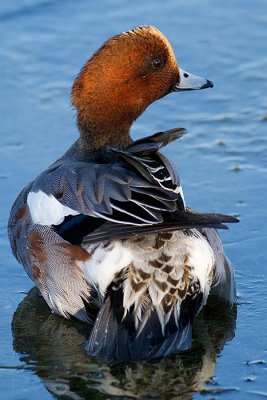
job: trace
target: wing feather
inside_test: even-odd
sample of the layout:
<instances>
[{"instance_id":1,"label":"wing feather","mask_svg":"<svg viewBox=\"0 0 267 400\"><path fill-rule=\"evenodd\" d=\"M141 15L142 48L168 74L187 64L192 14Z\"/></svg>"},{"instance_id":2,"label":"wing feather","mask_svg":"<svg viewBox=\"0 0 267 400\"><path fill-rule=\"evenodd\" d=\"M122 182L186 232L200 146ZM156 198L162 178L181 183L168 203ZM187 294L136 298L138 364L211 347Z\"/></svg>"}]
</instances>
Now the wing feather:
<instances>
[{"instance_id":1,"label":"wing feather","mask_svg":"<svg viewBox=\"0 0 267 400\"><path fill-rule=\"evenodd\" d=\"M104 163L96 163L88 159L76 157L60 159L34 181L30 193L46 193L46 202L45 207L54 207L57 201L60 206L56 210L63 210L62 218L58 217L51 223L62 237L75 237L75 229L78 233L77 241L81 242L82 238L89 243L97 242L114 238L125 238L138 235L196 227L226 228L225 223L238 221L233 218L216 214L199 214L186 209L178 175L173 165L158 150L174 140L181 137L185 130L179 128L158 133L136 141L123 150L111 148L107 149L107 157L102 157ZM68 209L72 209L72 215L68 214ZM95 218L98 223L91 223ZM41 201L38 207L42 209Z\"/></svg>"},{"instance_id":2,"label":"wing feather","mask_svg":"<svg viewBox=\"0 0 267 400\"><path fill-rule=\"evenodd\" d=\"M52 199L56 199L59 203L65 207L62 219L67 216L68 208L81 215L100 218L120 224L129 224L143 226L157 224L163 221L162 212L174 212L177 208L177 203L181 204L180 183L174 168L165 157L159 153L158 149L181 136L185 130L178 129L165 132L161 132L134 142L125 149L108 149L115 162L97 163L81 160L60 159L36 179L32 188L32 192L36 193L40 191L46 194L51 201L50 206L48 200L46 207L52 206Z\"/></svg>"}]
</instances>

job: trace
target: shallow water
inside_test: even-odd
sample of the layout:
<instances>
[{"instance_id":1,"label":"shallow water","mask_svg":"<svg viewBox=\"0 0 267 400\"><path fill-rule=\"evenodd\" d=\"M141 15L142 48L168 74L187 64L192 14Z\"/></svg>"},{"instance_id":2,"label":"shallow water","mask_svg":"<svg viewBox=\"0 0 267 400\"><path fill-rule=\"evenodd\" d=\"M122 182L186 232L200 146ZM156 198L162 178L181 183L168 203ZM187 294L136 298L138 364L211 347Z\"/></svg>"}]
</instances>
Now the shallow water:
<instances>
[{"instance_id":1,"label":"shallow water","mask_svg":"<svg viewBox=\"0 0 267 400\"><path fill-rule=\"evenodd\" d=\"M1 312L0 333L1 337L0 390L2 399L126 399L130 398L159 399L259 399L267 397L267 320L266 250L267 124L267 4L266 0L242 1L194 0L131 2L98 0L97 4L83 1L15 0L0 3L1 126L0 149L0 180ZM81 346L88 334L82 324L74 324L52 315L34 291L25 297L32 285L22 268L12 256L6 234L6 224L10 207L21 188L60 155L76 138L74 111L70 108L69 91L73 79L87 58L110 36L143 23L156 25L168 37L183 68L214 81L215 86L212 90L173 94L153 104L135 124L133 131L135 137L178 126L185 126L190 131L182 140L168 147L166 153L174 162L179 170L188 204L199 211L220 212L238 215L242 223L221 234L227 253L235 265L239 303L236 308L220 313L204 313L196 323L193 349L180 355L149 363L105 365L85 355Z\"/></svg>"}]
</instances>

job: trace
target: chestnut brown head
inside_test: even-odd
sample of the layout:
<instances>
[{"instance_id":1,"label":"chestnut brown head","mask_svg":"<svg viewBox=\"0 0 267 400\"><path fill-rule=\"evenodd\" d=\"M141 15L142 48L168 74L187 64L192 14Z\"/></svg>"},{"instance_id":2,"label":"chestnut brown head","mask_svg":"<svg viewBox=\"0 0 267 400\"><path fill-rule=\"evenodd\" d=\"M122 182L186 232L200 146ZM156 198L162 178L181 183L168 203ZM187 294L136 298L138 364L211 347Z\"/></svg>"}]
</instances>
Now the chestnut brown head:
<instances>
[{"instance_id":1,"label":"chestnut brown head","mask_svg":"<svg viewBox=\"0 0 267 400\"><path fill-rule=\"evenodd\" d=\"M201 78L193 76L179 69L173 50L164 35L156 27L146 26L141 26L116 36L107 41L92 57L84 66L73 84L72 93L72 102L77 110L77 121L82 139L89 138L93 141L97 141L100 145L126 143L129 139L129 131L133 122L151 103L172 91L198 89L212 86L211 82Z\"/></svg>"}]
</instances>

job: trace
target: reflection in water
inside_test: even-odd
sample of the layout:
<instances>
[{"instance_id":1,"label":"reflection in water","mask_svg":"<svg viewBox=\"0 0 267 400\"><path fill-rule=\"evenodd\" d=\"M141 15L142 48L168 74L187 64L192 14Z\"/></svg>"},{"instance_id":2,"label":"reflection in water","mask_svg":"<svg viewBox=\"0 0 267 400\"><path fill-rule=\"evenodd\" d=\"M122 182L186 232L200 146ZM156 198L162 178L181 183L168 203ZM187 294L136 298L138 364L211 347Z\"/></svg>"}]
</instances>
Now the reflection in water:
<instances>
[{"instance_id":1,"label":"reflection in water","mask_svg":"<svg viewBox=\"0 0 267 400\"><path fill-rule=\"evenodd\" d=\"M234 336L236 313L236 307L227 308L223 304L219 313L218 306L208 306L195 322L193 333L193 347L188 351L159 360L146 362L107 364L87 355L81 346L89 336L88 326L80 322L68 321L51 313L43 299L34 287L19 306L14 315L12 325L12 329L14 340L13 346L15 351L21 354L21 360L42 379L47 390L60 399L106 399L110 397L128 399L134 398L149 399L191 399L195 393L204 389L205 382L210 381L214 374L217 355L221 352L225 342L231 340Z\"/></svg>"}]
</instances>

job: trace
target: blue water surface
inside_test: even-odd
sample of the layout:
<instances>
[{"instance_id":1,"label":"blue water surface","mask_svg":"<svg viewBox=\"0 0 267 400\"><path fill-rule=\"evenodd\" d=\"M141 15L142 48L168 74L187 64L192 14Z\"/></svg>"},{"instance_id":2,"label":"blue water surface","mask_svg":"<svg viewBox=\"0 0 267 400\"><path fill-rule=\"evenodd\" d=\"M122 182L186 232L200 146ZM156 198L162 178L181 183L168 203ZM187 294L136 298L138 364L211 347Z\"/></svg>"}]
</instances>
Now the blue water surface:
<instances>
[{"instance_id":1,"label":"blue water surface","mask_svg":"<svg viewBox=\"0 0 267 400\"><path fill-rule=\"evenodd\" d=\"M0 89L1 130L0 143L0 252L1 281L0 304L1 309L0 332L1 341L0 384L1 399L13 400L40 399L170 399L256 399L267 398L267 286L266 282L267 154L267 2L263 0L203 0L137 1L133 2L100 0L93 2L78 0L15 0L0 3L0 66L1 70ZM19 190L63 153L76 138L75 114L70 104L70 87L80 68L95 50L110 36L141 24L156 25L169 39L182 68L214 81L214 89L196 92L175 93L153 104L134 125L132 133L135 138L161 130L181 126L188 128L188 134L180 141L169 146L165 151L178 168L188 204L199 211L216 212L238 215L241 222L221 234L227 253L235 265L238 296L237 317L234 309L224 317L202 315L197 322L195 344L192 350L182 355L150 363L138 363L119 365L105 365L85 354L81 347L86 335L83 325L71 323L51 314L36 293L32 292L26 297L33 284L12 255L6 232L6 226L10 208Z\"/></svg>"}]
</instances>

